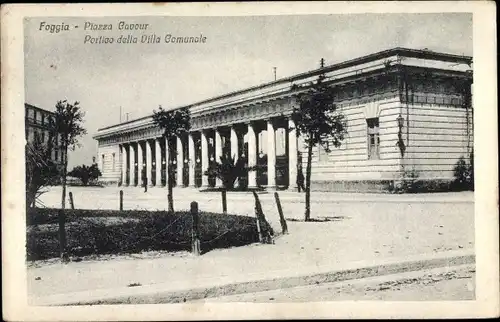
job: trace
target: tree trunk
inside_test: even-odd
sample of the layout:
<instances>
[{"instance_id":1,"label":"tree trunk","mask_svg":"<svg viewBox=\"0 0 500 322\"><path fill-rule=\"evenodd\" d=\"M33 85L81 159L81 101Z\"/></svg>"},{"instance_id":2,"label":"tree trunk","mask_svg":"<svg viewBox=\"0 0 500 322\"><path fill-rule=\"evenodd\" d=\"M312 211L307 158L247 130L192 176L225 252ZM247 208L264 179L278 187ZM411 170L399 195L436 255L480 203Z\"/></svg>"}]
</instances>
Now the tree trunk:
<instances>
[{"instance_id":1,"label":"tree trunk","mask_svg":"<svg viewBox=\"0 0 500 322\"><path fill-rule=\"evenodd\" d=\"M305 201L305 221L309 221L310 219L310 187L311 171L312 153L313 145L309 142L308 147L307 163L306 172Z\"/></svg>"},{"instance_id":2,"label":"tree trunk","mask_svg":"<svg viewBox=\"0 0 500 322\"><path fill-rule=\"evenodd\" d=\"M173 197L173 171L172 166L169 161L170 160L166 160L167 166L167 170L168 174L167 179L167 185L168 193L167 197L168 201L168 211L170 212L174 212ZM168 155L170 159L170 154L172 150L169 143L167 144L168 154Z\"/></svg>"},{"instance_id":3,"label":"tree trunk","mask_svg":"<svg viewBox=\"0 0 500 322\"><path fill-rule=\"evenodd\" d=\"M66 185L67 165L67 146L64 146L63 149L64 153L63 160L62 179L62 192L61 207L64 211L65 207L66 189Z\"/></svg>"},{"instance_id":4,"label":"tree trunk","mask_svg":"<svg viewBox=\"0 0 500 322\"><path fill-rule=\"evenodd\" d=\"M66 187L66 179L68 159L68 153L67 155L68 148L66 144L63 147L64 154L63 158L62 181L62 198L61 209L59 213L59 235L60 253L60 257L63 262L67 261L66 246L65 218L65 209Z\"/></svg>"}]
</instances>

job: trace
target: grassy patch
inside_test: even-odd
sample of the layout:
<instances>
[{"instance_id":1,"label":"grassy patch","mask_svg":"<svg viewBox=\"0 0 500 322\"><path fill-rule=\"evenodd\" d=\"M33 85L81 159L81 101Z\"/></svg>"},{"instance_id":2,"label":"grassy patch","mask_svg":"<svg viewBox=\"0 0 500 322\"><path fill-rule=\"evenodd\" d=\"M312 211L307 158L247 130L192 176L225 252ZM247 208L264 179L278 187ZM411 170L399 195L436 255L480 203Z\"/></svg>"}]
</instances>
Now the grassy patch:
<instances>
[{"instance_id":1,"label":"grassy patch","mask_svg":"<svg viewBox=\"0 0 500 322\"><path fill-rule=\"evenodd\" d=\"M140 211L92 210L66 210L67 216L66 224L67 244L67 251L70 256L82 256L100 254L113 254L136 253L147 251L191 251L191 240L192 218L190 212ZM200 212L200 236L202 252L206 252L216 248L226 248L247 245L258 241L258 236L255 218L251 217ZM35 260L52 258L58 256L59 249L57 215L58 209L46 208L40 209L36 208L27 212L28 229L27 234L27 260ZM267 222L261 224L261 229L272 233L272 229Z\"/></svg>"}]
</instances>

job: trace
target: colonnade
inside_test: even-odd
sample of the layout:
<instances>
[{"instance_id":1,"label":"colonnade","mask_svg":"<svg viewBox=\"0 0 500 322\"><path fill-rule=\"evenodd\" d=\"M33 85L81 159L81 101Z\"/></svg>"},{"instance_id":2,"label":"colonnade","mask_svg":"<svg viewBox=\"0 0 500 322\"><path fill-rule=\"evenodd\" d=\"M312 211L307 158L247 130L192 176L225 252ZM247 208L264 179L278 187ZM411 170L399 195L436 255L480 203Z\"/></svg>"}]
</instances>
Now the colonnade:
<instances>
[{"instance_id":1,"label":"colonnade","mask_svg":"<svg viewBox=\"0 0 500 322\"><path fill-rule=\"evenodd\" d=\"M175 175L176 186L208 188L207 187L222 187L222 182L219 178L215 178L215 182L210 182L209 177L205 174L212 162L219 161L224 152L237 159L242 157L246 158L246 164L249 168L248 177L248 188L258 187L257 174L253 169L257 166L258 150L258 136L261 131L267 131L266 145L267 163L267 188L272 189L276 187L276 130L281 127L286 130L286 146L289 188L295 188L296 184L298 153L298 147L296 131L293 120L281 117L272 119L262 120L209 129L193 131L184 136L179 136L169 142L164 137L159 137L120 144L120 148L122 167L121 180L122 186L141 186L145 184L158 187L165 186L169 175ZM167 171L170 165L172 171ZM247 142L243 139L246 135ZM201 176L201 180L195 180Z\"/></svg>"}]
</instances>

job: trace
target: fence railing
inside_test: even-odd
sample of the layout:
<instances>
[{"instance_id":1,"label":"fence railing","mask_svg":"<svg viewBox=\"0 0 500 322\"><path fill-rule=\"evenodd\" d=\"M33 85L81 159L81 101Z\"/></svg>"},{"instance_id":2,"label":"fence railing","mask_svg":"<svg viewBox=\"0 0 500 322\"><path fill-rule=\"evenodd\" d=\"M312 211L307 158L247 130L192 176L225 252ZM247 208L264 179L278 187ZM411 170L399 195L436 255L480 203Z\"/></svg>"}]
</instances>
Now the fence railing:
<instances>
[{"instance_id":1,"label":"fence railing","mask_svg":"<svg viewBox=\"0 0 500 322\"><path fill-rule=\"evenodd\" d=\"M254 191L253 196L255 207L255 215L253 223L248 217L235 228L228 225L215 234L211 231L208 239L203 239L203 232L200 228L200 218L201 215L199 204L196 200L191 202L189 212L190 216L180 215L159 230L155 228L151 235L135 236L127 242L128 237L126 230L123 232L118 229L106 231L106 226L110 224L105 220L106 216L99 215L93 216L96 210L82 210L92 216L87 217L83 216L73 217L67 222L68 217L65 210L61 209L57 210L58 237L60 256L63 261L68 261L68 247L67 224L69 223L71 228L78 224L82 224L90 230L95 229L102 234L118 234L123 238L115 238L125 242L120 245L121 249L136 249L136 245L146 245L160 236L175 236L175 230L178 224L184 225L182 229L186 232L186 220L190 219L192 223L190 229L191 241L174 240L176 239L166 241L167 244L176 245L184 249L190 246L192 253L197 256L203 254L205 250L220 239L225 237L229 234L237 235L242 230L248 233L248 229L255 229L254 232L258 237L259 243L274 243L274 234L269 224L266 219L258 194ZM276 191L274 195L282 230L282 234L288 234L288 229L279 197ZM221 197L222 213L227 215L227 191L221 190ZM72 211L72 217L77 205L73 191L68 191L69 205ZM119 190L119 211L124 212L124 202L125 194L123 190ZM136 220L140 222L140 217L133 217L125 216L121 219L132 221ZM115 211L116 215L112 214L108 216L115 216L119 217L120 213ZM126 212L132 212L135 210L130 210ZM152 212L143 211L148 214ZM168 215L169 212L162 211ZM107 212L100 210L99 212ZM73 229L71 233L75 233Z\"/></svg>"}]
</instances>

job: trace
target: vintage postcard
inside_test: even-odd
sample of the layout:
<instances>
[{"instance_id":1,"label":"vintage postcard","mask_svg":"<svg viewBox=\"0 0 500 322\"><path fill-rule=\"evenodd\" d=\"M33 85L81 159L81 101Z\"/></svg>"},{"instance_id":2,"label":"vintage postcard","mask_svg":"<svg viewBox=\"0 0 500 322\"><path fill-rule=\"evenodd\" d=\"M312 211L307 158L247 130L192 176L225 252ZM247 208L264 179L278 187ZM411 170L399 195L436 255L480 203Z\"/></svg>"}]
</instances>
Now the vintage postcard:
<instances>
[{"instance_id":1,"label":"vintage postcard","mask_svg":"<svg viewBox=\"0 0 500 322\"><path fill-rule=\"evenodd\" d=\"M140 320L494 317L499 315L498 200L495 9L494 2L456 2L168 3L156 4L2 5L2 232L3 304L5 320Z\"/></svg>"}]
</instances>

